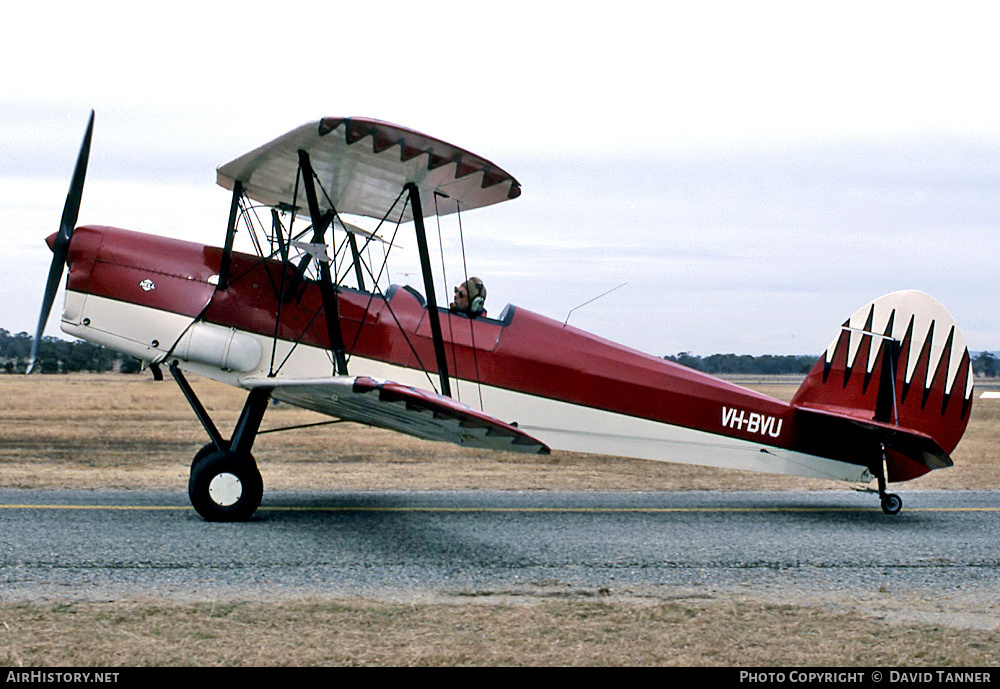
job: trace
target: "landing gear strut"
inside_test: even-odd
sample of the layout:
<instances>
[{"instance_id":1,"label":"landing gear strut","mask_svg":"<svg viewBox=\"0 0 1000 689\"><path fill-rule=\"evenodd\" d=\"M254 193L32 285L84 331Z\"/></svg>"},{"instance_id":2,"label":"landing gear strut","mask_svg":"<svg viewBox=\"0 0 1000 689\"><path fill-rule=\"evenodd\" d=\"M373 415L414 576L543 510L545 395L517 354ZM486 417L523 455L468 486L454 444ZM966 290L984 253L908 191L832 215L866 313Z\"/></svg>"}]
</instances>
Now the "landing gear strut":
<instances>
[{"instance_id":1,"label":"landing gear strut","mask_svg":"<svg viewBox=\"0 0 1000 689\"><path fill-rule=\"evenodd\" d=\"M882 511L888 515L894 515L901 511L902 505L902 500L899 495L892 493L886 492L888 471L887 467L885 445L881 443L881 456L880 469L877 473L878 485L878 490Z\"/></svg>"},{"instance_id":2,"label":"landing gear strut","mask_svg":"<svg viewBox=\"0 0 1000 689\"><path fill-rule=\"evenodd\" d=\"M180 370L175 363L170 365L170 371L212 440L197 453L192 461L188 487L189 497L193 507L206 521L247 521L260 505L263 493L263 482L255 461L250 451L267 407L270 390L261 388L250 392L230 440L224 440Z\"/></svg>"}]
</instances>

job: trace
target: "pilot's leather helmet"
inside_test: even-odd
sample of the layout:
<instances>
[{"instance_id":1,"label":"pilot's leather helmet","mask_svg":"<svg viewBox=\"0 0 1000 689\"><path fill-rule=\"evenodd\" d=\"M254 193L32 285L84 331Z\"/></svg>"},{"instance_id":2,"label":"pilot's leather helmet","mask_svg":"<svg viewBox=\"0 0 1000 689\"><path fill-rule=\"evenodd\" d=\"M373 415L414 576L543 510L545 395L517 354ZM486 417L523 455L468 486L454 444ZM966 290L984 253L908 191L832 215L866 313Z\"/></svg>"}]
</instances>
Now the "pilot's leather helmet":
<instances>
[{"instance_id":1,"label":"pilot's leather helmet","mask_svg":"<svg viewBox=\"0 0 1000 689\"><path fill-rule=\"evenodd\" d=\"M484 311L485 300L487 293L484 283L479 277L470 277L463 285L469 300L469 312L474 315L482 314Z\"/></svg>"}]
</instances>

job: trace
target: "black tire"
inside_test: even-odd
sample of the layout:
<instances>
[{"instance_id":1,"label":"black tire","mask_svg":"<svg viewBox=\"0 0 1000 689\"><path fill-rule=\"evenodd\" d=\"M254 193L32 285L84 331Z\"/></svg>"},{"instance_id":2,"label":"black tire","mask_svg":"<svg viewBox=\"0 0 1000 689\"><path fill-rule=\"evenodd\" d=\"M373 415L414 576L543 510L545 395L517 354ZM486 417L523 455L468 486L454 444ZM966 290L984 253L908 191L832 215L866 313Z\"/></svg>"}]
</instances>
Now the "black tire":
<instances>
[{"instance_id":1,"label":"black tire","mask_svg":"<svg viewBox=\"0 0 1000 689\"><path fill-rule=\"evenodd\" d=\"M196 453L191 464L192 473L197 464L206 457L213 453L218 451L218 449L214 443L208 443ZM228 450L229 448L229 441L223 441L223 449Z\"/></svg>"},{"instance_id":2,"label":"black tire","mask_svg":"<svg viewBox=\"0 0 1000 689\"><path fill-rule=\"evenodd\" d=\"M897 494L887 493L881 497L881 507L884 513L888 515L894 515L900 512L902 505L902 500Z\"/></svg>"},{"instance_id":3,"label":"black tire","mask_svg":"<svg viewBox=\"0 0 1000 689\"><path fill-rule=\"evenodd\" d=\"M216 522L249 520L261 502L263 491L263 482L252 456L241 457L227 450L211 452L193 462L189 482L189 496L192 506L205 520Z\"/></svg>"}]
</instances>

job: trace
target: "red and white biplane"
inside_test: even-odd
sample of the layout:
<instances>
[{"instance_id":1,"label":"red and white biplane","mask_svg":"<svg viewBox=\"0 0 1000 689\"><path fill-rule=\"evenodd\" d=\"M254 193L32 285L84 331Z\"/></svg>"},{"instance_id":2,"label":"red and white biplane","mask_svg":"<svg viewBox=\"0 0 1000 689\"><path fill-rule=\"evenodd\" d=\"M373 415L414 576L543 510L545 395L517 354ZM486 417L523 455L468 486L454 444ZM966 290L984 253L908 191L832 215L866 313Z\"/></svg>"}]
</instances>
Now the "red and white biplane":
<instances>
[{"instance_id":1,"label":"red and white biplane","mask_svg":"<svg viewBox=\"0 0 1000 689\"><path fill-rule=\"evenodd\" d=\"M789 404L606 340L511 304L493 318L438 306L423 218L466 211L519 197L521 187L511 175L482 157L418 132L369 118L327 118L302 126L217 169L218 183L232 192L231 212L222 248L103 226L76 225L93 127L92 113L58 232L47 238L54 255L35 341L39 342L65 265L68 269L62 331L141 359L156 374L168 367L211 439L192 461L188 491L194 508L207 520L247 520L263 498L262 480L251 451L271 398L341 419L470 447L536 453L558 449L866 483L876 479L883 511L898 513L902 501L885 487L948 465L970 417L973 381L968 350L951 316L937 301L918 291L897 292L874 300L847 319ZM184 370L246 389L246 404L228 439L218 430L184 376ZM402 226L415 235L423 276L422 290L383 284L383 267L370 261L369 244L382 241L387 257ZM234 252L235 233L244 228L254 240L254 254ZM349 222L350 215L379 220L379 229L368 233ZM391 240L375 233L391 228Z\"/></svg>"}]
</instances>

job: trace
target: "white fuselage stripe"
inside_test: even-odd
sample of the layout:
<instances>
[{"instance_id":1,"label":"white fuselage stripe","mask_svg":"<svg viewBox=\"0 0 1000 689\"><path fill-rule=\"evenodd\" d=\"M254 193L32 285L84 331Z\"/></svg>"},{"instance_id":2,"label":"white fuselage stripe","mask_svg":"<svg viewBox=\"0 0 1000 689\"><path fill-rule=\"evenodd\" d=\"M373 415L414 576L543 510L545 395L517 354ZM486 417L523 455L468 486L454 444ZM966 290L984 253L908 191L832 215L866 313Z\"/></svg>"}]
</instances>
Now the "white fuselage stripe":
<instances>
[{"instance_id":1,"label":"white fuselage stripe","mask_svg":"<svg viewBox=\"0 0 1000 689\"><path fill-rule=\"evenodd\" d=\"M846 481L870 481L866 467L773 447L747 440L682 427L466 381L453 383L455 397L477 408L481 398L483 411L505 422L517 424L519 428L554 449L689 464ZM193 320L189 317L87 294L85 306L74 303L73 314L75 323L63 320L63 330L71 335L112 347L148 362L162 359ZM277 378L312 378L332 375L331 359L327 350L278 340L274 360L281 363L288 356ZM259 339L264 354L256 369L241 374L201 361L178 360L182 368L237 387L242 379L269 375L273 338L241 331L240 336ZM422 371L355 356L350 359L350 374L389 380L419 388L428 388L428 375ZM92 325L82 326L83 318L89 318Z\"/></svg>"}]
</instances>

